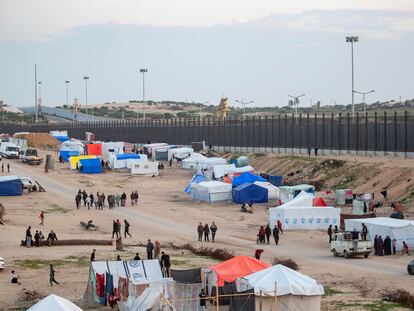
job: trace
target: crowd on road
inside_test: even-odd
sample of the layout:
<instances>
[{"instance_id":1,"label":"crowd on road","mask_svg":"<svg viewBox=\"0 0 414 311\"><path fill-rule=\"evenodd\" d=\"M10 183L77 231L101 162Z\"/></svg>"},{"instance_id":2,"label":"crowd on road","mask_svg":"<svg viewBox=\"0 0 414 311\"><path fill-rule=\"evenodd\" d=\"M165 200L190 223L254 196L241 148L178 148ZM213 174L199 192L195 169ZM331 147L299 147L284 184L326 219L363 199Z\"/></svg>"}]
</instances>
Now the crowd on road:
<instances>
[{"instance_id":1,"label":"crowd on road","mask_svg":"<svg viewBox=\"0 0 414 311\"><path fill-rule=\"evenodd\" d=\"M278 245L279 244L280 234L284 235L283 234L283 228L282 223L281 223L279 219L272 230L269 224L265 226L261 226L257 235L257 238L256 243L259 244L270 244L270 237L272 236L276 245Z\"/></svg>"},{"instance_id":2,"label":"crowd on road","mask_svg":"<svg viewBox=\"0 0 414 311\"><path fill-rule=\"evenodd\" d=\"M75 197L76 208L79 209L83 201L83 206L88 208L88 210L94 207L97 210L103 210L106 206L107 202L109 209L120 206L125 207L127 203L127 195L124 191L122 194L116 193L118 194L111 194L107 196L103 193L97 192L95 197L92 191L88 196L88 193L84 190L79 189L79 190ZM131 206L136 206L138 203L139 195L137 190L131 192L130 196L130 200Z\"/></svg>"}]
</instances>

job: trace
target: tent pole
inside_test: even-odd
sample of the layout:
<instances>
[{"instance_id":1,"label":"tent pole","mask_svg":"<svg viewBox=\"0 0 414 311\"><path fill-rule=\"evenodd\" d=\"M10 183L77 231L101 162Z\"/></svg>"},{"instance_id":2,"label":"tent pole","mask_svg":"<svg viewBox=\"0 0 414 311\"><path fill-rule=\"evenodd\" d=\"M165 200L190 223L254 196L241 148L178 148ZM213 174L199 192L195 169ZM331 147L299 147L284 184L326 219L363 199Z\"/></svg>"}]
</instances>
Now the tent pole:
<instances>
[{"instance_id":1,"label":"tent pole","mask_svg":"<svg viewBox=\"0 0 414 311\"><path fill-rule=\"evenodd\" d=\"M219 288L217 282L216 283L216 310L219 311Z\"/></svg>"},{"instance_id":2,"label":"tent pole","mask_svg":"<svg viewBox=\"0 0 414 311\"><path fill-rule=\"evenodd\" d=\"M262 290L260 290L260 299L259 306L259 310L262 311Z\"/></svg>"},{"instance_id":3,"label":"tent pole","mask_svg":"<svg viewBox=\"0 0 414 311\"><path fill-rule=\"evenodd\" d=\"M274 302L275 306L274 311L277 311L277 282L275 282L275 289L274 298Z\"/></svg>"}]
</instances>

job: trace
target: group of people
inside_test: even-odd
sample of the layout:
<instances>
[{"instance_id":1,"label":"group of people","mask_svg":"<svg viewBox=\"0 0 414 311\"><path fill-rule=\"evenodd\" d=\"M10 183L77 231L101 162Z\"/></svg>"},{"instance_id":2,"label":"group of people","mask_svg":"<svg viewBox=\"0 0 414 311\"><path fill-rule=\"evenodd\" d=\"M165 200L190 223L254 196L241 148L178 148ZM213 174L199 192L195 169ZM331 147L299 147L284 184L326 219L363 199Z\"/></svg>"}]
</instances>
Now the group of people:
<instances>
[{"instance_id":1,"label":"group of people","mask_svg":"<svg viewBox=\"0 0 414 311\"><path fill-rule=\"evenodd\" d=\"M49 278L50 286L53 286L53 283L57 285L59 285L59 282L56 281L55 276L56 271L55 270L52 263L49 266ZM11 273L11 283L14 284L21 284L20 280L20 276L16 274L15 270L12 270Z\"/></svg>"},{"instance_id":2,"label":"group of people","mask_svg":"<svg viewBox=\"0 0 414 311\"><path fill-rule=\"evenodd\" d=\"M43 246L45 238L41 230L36 230L34 236L32 236L31 230L31 226L29 226L26 231L25 240L25 247L29 247L33 246L33 237L34 239L34 246L39 247ZM58 240L56 233L55 234L53 230L51 230L47 237L46 241L48 242L49 246L50 246L53 241Z\"/></svg>"},{"instance_id":3,"label":"group of people","mask_svg":"<svg viewBox=\"0 0 414 311\"><path fill-rule=\"evenodd\" d=\"M274 241L277 246L279 244L280 234L284 235L283 234L283 228L282 224L279 219L272 230L269 224L265 226L261 226L259 230L259 232L257 236L257 244L270 244L270 237L273 236ZM259 257L260 259L260 254Z\"/></svg>"},{"instance_id":4,"label":"group of people","mask_svg":"<svg viewBox=\"0 0 414 311\"><path fill-rule=\"evenodd\" d=\"M111 194L107 196L103 193L97 192L95 197L92 191L88 196L88 193L84 190L79 189L79 190L75 197L75 201L77 209L79 209L83 201L83 206L89 209L94 207L98 210L103 210L107 202L109 209L120 206L125 208L127 201L127 196L125 192L120 195L119 193L115 194L116 195ZM137 205L139 196L138 191L131 191L130 198L131 202L131 206Z\"/></svg>"},{"instance_id":5,"label":"group of people","mask_svg":"<svg viewBox=\"0 0 414 311\"><path fill-rule=\"evenodd\" d=\"M197 225L198 241L203 241L203 235L204 237L204 241L206 242L210 242L210 232L211 234L213 244L215 242L215 238L218 228L214 221L211 225L210 227L207 222L204 226L201 222L200 222L198 226Z\"/></svg>"},{"instance_id":6,"label":"group of people","mask_svg":"<svg viewBox=\"0 0 414 311\"><path fill-rule=\"evenodd\" d=\"M117 239L121 237L121 227L122 227L121 223L119 219L115 220L113 220L113 224L112 237L113 238L116 236ZM127 238L127 235L132 238L132 236L129 231L130 225L130 224L125 218L124 220L124 237Z\"/></svg>"},{"instance_id":7,"label":"group of people","mask_svg":"<svg viewBox=\"0 0 414 311\"><path fill-rule=\"evenodd\" d=\"M396 239L392 239L388 236L387 236L383 239L381 235L376 235L374 239L374 254L377 256L383 256L396 255L397 241ZM401 255L405 254L409 255L409 250L408 246L404 240L403 243L402 251Z\"/></svg>"},{"instance_id":8,"label":"group of people","mask_svg":"<svg viewBox=\"0 0 414 311\"><path fill-rule=\"evenodd\" d=\"M8 162L6 165L7 171L7 173L10 173L10 165ZM4 163L2 163L1 168L2 173L4 173L5 169L5 167Z\"/></svg>"}]
</instances>

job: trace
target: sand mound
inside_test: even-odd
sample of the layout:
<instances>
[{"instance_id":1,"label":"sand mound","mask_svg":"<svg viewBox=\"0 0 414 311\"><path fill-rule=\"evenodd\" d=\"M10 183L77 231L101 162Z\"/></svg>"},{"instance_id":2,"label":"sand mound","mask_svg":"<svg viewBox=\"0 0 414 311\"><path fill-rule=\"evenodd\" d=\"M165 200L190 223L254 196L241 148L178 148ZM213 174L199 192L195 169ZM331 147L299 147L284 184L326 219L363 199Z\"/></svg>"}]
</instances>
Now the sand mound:
<instances>
[{"instance_id":1,"label":"sand mound","mask_svg":"<svg viewBox=\"0 0 414 311\"><path fill-rule=\"evenodd\" d=\"M15 136L17 138L26 139L28 147L39 148L37 149L48 150L58 150L59 147L61 143L51 135L47 133L31 133L27 134L19 134Z\"/></svg>"}]
</instances>

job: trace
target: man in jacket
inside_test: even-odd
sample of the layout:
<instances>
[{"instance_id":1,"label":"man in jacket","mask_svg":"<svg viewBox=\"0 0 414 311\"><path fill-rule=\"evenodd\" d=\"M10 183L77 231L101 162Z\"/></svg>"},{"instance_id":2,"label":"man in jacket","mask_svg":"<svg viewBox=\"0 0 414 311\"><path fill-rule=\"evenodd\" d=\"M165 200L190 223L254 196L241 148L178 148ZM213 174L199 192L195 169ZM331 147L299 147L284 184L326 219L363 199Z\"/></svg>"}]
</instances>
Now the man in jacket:
<instances>
[{"instance_id":1,"label":"man in jacket","mask_svg":"<svg viewBox=\"0 0 414 311\"><path fill-rule=\"evenodd\" d=\"M164 251L162 251L161 254L161 259L160 261L162 270L164 271L164 277L170 277L170 268L171 266L170 257L169 255L164 253Z\"/></svg>"},{"instance_id":2,"label":"man in jacket","mask_svg":"<svg viewBox=\"0 0 414 311\"><path fill-rule=\"evenodd\" d=\"M151 239L148 239L148 242L146 247L147 253L147 259L153 259L153 254L154 246L152 242L151 243Z\"/></svg>"},{"instance_id":3,"label":"man in jacket","mask_svg":"<svg viewBox=\"0 0 414 311\"><path fill-rule=\"evenodd\" d=\"M218 229L216 224L213 221L211 227L210 225L210 229L212 236L212 241L214 244L215 238L215 237L217 230Z\"/></svg>"},{"instance_id":4,"label":"man in jacket","mask_svg":"<svg viewBox=\"0 0 414 311\"><path fill-rule=\"evenodd\" d=\"M272 231L269 224L268 224L265 229L265 233L267 242L267 244L270 244L270 237L272 233Z\"/></svg>"},{"instance_id":5,"label":"man in jacket","mask_svg":"<svg viewBox=\"0 0 414 311\"><path fill-rule=\"evenodd\" d=\"M201 222L200 222L197 228L198 236L198 241L202 241L203 234L204 228Z\"/></svg>"}]
</instances>

